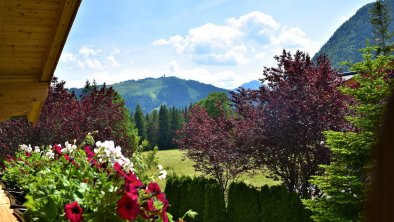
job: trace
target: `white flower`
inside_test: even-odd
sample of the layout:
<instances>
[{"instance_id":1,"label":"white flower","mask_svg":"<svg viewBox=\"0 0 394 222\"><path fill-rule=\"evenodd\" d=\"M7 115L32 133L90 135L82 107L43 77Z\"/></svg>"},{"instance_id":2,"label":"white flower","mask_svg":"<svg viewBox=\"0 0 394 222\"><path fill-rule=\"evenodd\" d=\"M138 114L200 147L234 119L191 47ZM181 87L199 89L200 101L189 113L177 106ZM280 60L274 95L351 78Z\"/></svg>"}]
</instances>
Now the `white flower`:
<instances>
[{"instance_id":1,"label":"white flower","mask_svg":"<svg viewBox=\"0 0 394 222\"><path fill-rule=\"evenodd\" d=\"M165 179L167 175L167 171L165 170L161 170L159 173L159 174L158 178L161 179Z\"/></svg>"},{"instance_id":2,"label":"white flower","mask_svg":"<svg viewBox=\"0 0 394 222\"><path fill-rule=\"evenodd\" d=\"M134 172L134 170L133 166L134 166L132 162L130 162L128 163L123 165L123 168L126 173Z\"/></svg>"},{"instance_id":3,"label":"white flower","mask_svg":"<svg viewBox=\"0 0 394 222\"><path fill-rule=\"evenodd\" d=\"M163 166L160 164L159 163L158 168L160 171L163 170Z\"/></svg>"},{"instance_id":4,"label":"white flower","mask_svg":"<svg viewBox=\"0 0 394 222\"><path fill-rule=\"evenodd\" d=\"M74 144L70 144L67 142L65 142L65 148L61 149L62 154L63 153L67 153L72 154L74 150L78 149L76 148L78 147Z\"/></svg>"},{"instance_id":5,"label":"white flower","mask_svg":"<svg viewBox=\"0 0 394 222\"><path fill-rule=\"evenodd\" d=\"M19 150L22 151L26 151L28 148L28 146L24 144L20 145L19 146Z\"/></svg>"},{"instance_id":6,"label":"white flower","mask_svg":"<svg viewBox=\"0 0 394 222\"><path fill-rule=\"evenodd\" d=\"M39 153L40 152L40 148L37 146L34 147L34 152Z\"/></svg>"},{"instance_id":7,"label":"white flower","mask_svg":"<svg viewBox=\"0 0 394 222\"><path fill-rule=\"evenodd\" d=\"M46 157L52 159L54 158L54 154L52 150L48 150L45 154Z\"/></svg>"},{"instance_id":8,"label":"white flower","mask_svg":"<svg viewBox=\"0 0 394 222\"><path fill-rule=\"evenodd\" d=\"M120 145L115 147L115 145L113 141L106 141L102 142L98 141L96 143L97 148L94 149L94 151L97 155L99 159L99 162L109 162L113 165L117 162L118 162L122 165L123 162L126 161L123 155L122 154Z\"/></svg>"}]
</instances>

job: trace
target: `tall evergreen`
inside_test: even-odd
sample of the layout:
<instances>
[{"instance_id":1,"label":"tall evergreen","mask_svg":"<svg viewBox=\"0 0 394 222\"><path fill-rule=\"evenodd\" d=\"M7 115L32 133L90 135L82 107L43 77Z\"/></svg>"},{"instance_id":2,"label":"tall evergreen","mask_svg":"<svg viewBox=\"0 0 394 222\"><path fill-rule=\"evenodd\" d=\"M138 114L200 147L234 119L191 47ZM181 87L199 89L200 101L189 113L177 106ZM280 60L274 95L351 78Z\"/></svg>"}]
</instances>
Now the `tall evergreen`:
<instances>
[{"instance_id":1,"label":"tall evergreen","mask_svg":"<svg viewBox=\"0 0 394 222\"><path fill-rule=\"evenodd\" d=\"M171 146L174 148L176 148L176 145L173 140L176 139L176 132L181 128L183 121L182 115L181 112L174 107L171 110L171 131L170 135L171 139L170 140Z\"/></svg>"},{"instance_id":2,"label":"tall evergreen","mask_svg":"<svg viewBox=\"0 0 394 222\"><path fill-rule=\"evenodd\" d=\"M370 11L370 23L372 24L374 28L373 32L375 37L374 39L378 47L377 54L378 56L379 54L388 55L390 52L392 47L390 41L394 34L389 31L389 26L391 22L391 18L389 6L385 3L385 1L380 0L376 0L373 7Z\"/></svg>"},{"instance_id":3,"label":"tall evergreen","mask_svg":"<svg viewBox=\"0 0 394 222\"><path fill-rule=\"evenodd\" d=\"M149 142L150 148L152 148L157 145L158 145L159 126L159 116L157 110L153 110L151 114L148 115L147 126L147 138Z\"/></svg>"},{"instance_id":4,"label":"tall evergreen","mask_svg":"<svg viewBox=\"0 0 394 222\"><path fill-rule=\"evenodd\" d=\"M138 134L142 140L146 139L145 125L145 121L143 113L141 107L138 105L137 104L134 116L135 123L136 127L138 130Z\"/></svg>"},{"instance_id":5,"label":"tall evergreen","mask_svg":"<svg viewBox=\"0 0 394 222\"><path fill-rule=\"evenodd\" d=\"M160 107L159 114L159 130L158 143L159 149L166 149L170 148L171 136L171 131L170 116L167 108L165 105L161 105Z\"/></svg>"},{"instance_id":6,"label":"tall evergreen","mask_svg":"<svg viewBox=\"0 0 394 222\"><path fill-rule=\"evenodd\" d=\"M314 184L321 190L323 195L317 198L304 201L306 207L312 211L312 218L316 221L363 221L363 209L369 205L366 201L366 197L371 178L371 167L374 163L371 159L371 152L377 141L378 132L382 124L382 118L387 98L390 92L390 78L388 78L393 69L388 56L379 56L374 59L370 51L364 55L365 61L353 65L353 71L360 73L354 77L355 83L352 87L344 87L343 91L347 94L351 95L355 99L356 105L352 107L353 111L348 120L354 125L355 129L347 132L331 131L325 132L326 142L331 151L331 164L323 166L324 175L320 176L316 176L310 181Z\"/></svg>"}]
</instances>

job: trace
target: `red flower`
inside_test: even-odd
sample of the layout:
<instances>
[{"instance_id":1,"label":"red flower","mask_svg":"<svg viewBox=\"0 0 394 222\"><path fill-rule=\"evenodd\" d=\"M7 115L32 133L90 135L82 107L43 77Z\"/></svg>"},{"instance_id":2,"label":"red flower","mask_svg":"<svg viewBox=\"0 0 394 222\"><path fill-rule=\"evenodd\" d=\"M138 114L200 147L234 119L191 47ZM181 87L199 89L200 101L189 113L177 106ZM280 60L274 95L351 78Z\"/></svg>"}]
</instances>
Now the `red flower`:
<instances>
[{"instance_id":1,"label":"red flower","mask_svg":"<svg viewBox=\"0 0 394 222\"><path fill-rule=\"evenodd\" d=\"M83 210L76 201L69 204L65 205L64 209L65 213L65 216L69 221L74 222L79 222L83 220L83 215L82 217Z\"/></svg>"},{"instance_id":2,"label":"red flower","mask_svg":"<svg viewBox=\"0 0 394 222\"><path fill-rule=\"evenodd\" d=\"M87 155L89 162L95 155L96 154L92 151L91 151L89 146L85 146L84 150Z\"/></svg>"},{"instance_id":3,"label":"red flower","mask_svg":"<svg viewBox=\"0 0 394 222\"><path fill-rule=\"evenodd\" d=\"M158 210L154 207L154 203L153 199L149 199L147 203L147 210L149 211L153 211L151 212L156 211Z\"/></svg>"},{"instance_id":4,"label":"red flower","mask_svg":"<svg viewBox=\"0 0 394 222\"><path fill-rule=\"evenodd\" d=\"M138 196L130 193L125 193L122 197L117 203L117 212L120 216L122 219L131 220L135 220L139 213L140 213L140 209L138 203Z\"/></svg>"},{"instance_id":5,"label":"red flower","mask_svg":"<svg viewBox=\"0 0 394 222\"><path fill-rule=\"evenodd\" d=\"M114 167L114 169L118 174L119 175L123 177L126 177L127 175L123 170L122 166L117 162L115 162Z\"/></svg>"},{"instance_id":6,"label":"red flower","mask_svg":"<svg viewBox=\"0 0 394 222\"><path fill-rule=\"evenodd\" d=\"M168 205L168 202L164 193L162 193L158 184L153 182L151 183L149 183L147 190L148 193L152 193L157 199L161 201L164 205Z\"/></svg>"},{"instance_id":7,"label":"red flower","mask_svg":"<svg viewBox=\"0 0 394 222\"><path fill-rule=\"evenodd\" d=\"M160 194L161 192L160 188L158 184L154 182L150 182L152 183L149 183L148 187L148 191L155 194Z\"/></svg>"},{"instance_id":8,"label":"red flower","mask_svg":"<svg viewBox=\"0 0 394 222\"><path fill-rule=\"evenodd\" d=\"M169 221L166 210L167 210L168 204L168 203L164 205L162 211L161 210L161 215L160 215L162 219L163 222L169 222Z\"/></svg>"},{"instance_id":9,"label":"red flower","mask_svg":"<svg viewBox=\"0 0 394 222\"><path fill-rule=\"evenodd\" d=\"M133 186L136 187L143 187L144 185L135 175L135 174L131 172L132 173L127 174L125 177L125 181L129 183Z\"/></svg>"},{"instance_id":10,"label":"red flower","mask_svg":"<svg viewBox=\"0 0 394 222\"><path fill-rule=\"evenodd\" d=\"M62 155L61 149L62 149L60 145L56 144L54 144L55 153L60 156Z\"/></svg>"}]
</instances>

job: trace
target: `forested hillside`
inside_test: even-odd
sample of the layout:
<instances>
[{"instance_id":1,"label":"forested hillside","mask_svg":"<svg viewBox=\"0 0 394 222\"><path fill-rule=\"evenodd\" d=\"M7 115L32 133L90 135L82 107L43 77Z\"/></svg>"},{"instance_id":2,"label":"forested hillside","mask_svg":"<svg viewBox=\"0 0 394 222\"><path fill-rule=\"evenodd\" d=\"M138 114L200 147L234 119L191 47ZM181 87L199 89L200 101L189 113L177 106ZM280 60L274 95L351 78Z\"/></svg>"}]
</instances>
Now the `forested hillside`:
<instances>
[{"instance_id":1,"label":"forested hillside","mask_svg":"<svg viewBox=\"0 0 394 222\"><path fill-rule=\"evenodd\" d=\"M223 92L228 93L228 90L220 88L207 84L192 80L186 80L174 77L163 77L159 78L147 78L139 80L130 80L111 85L121 95L125 102L126 107L133 112L138 104L144 113L149 113L154 109L159 110L161 105L166 105L169 107L183 108L204 98L211 92ZM72 89L78 95L82 94L82 89Z\"/></svg>"},{"instance_id":2,"label":"forested hillside","mask_svg":"<svg viewBox=\"0 0 394 222\"><path fill-rule=\"evenodd\" d=\"M340 62L347 61L352 63L356 62L360 62L362 59L361 53L358 49L365 48L367 39L374 45L373 28L369 20L370 16L369 12L373 5L373 3L369 3L358 10L354 16L353 16L339 27L328 41L322 47L316 54L313 58L315 61L320 54L326 54L330 59L334 67L338 68L342 68L343 70L347 70L347 67L340 66ZM383 1L388 5L390 9L391 15L393 18L394 12L394 0L387 0ZM389 27L389 31L394 31L394 24L392 21Z\"/></svg>"}]
</instances>

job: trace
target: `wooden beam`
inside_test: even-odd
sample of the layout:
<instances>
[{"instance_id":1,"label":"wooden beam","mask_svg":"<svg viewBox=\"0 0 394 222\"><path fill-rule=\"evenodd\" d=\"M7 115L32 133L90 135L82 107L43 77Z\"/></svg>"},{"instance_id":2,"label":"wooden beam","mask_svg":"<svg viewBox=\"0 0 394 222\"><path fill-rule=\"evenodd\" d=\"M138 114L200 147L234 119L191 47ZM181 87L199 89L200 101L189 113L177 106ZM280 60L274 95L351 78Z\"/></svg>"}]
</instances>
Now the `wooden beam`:
<instances>
[{"instance_id":1,"label":"wooden beam","mask_svg":"<svg viewBox=\"0 0 394 222\"><path fill-rule=\"evenodd\" d=\"M45 82L37 82L35 83L0 83L0 109L4 104L13 103L24 103L41 102L46 100L48 92L49 83Z\"/></svg>"},{"instance_id":2,"label":"wooden beam","mask_svg":"<svg viewBox=\"0 0 394 222\"><path fill-rule=\"evenodd\" d=\"M53 10L55 11L59 9L60 5L60 1L49 1L31 0L27 0L29 1L23 0L13 0L11 1L7 1L5 5L3 6L8 7L22 9L27 9L31 10L39 8L39 9L46 10Z\"/></svg>"},{"instance_id":3,"label":"wooden beam","mask_svg":"<svg viewBox=\"0 0 394 222\"><path fill-rule=\"evenodd\" d=\"M49 82L53 75L60 56L65 43L73 22L77 13L81 0L64 0L63 9L58 20L57 28L47 55L48 55L43 67L43 71L39 81L45 81Z\"/></svg>"},{"instance_id":4,"label":"wooden beam","mask_svg":"<svg viewBox=\"0 0 394 222\"><path fill-rule=\"evenodd\" d=\"M35 123L36 123L40 115L40 112L44 103L45 102L33 102L31 105L29 113L27 114L27 118L28 122Z\"/></svg>"},{"instance_id":5,"label":"wooden beam","mask_svg":"<svg viewBox=\"0 0 394 222\"><path fill-rule=\"evenodd\" d=\"M47 97L49 84L44 82L22 83L0 83L0 120L4 120L10 117L15 116L25 116L29 122L33 123L37 121L42 107Z\"/></svg>"},{"instance_id":6,"label":"wooden beam","mask_svg":"<svg viewBox=\"0 0 394 222\"><path fill-rule=\"evenodd\" d=\"M3 0L0 0L0 31L2 27L3 15L3 11L4 5Z\"/></svg>"}]
</instances>

